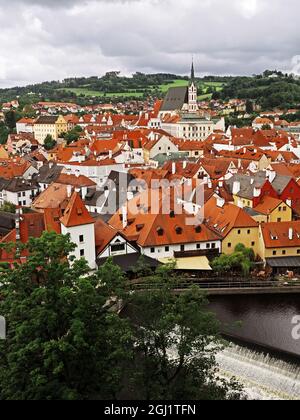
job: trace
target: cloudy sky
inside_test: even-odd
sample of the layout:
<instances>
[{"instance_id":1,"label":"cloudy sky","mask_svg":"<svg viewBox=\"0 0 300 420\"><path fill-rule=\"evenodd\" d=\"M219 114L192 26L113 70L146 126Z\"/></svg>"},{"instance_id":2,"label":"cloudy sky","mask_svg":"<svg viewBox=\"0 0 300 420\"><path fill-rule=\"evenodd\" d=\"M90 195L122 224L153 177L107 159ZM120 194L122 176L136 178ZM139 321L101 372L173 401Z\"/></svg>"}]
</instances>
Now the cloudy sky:
<instances>
[{"instance_id":1,"label":"cloudy sky","mask_svg":"<svg viewBox=\"0 0 300 420\"><path fill-rule=\"evenodd\" d=\"M119 70L126 75L136 71L149 72L162 71L187 75L193 53L198 74L250 74L261 72L267 68L288 70L300 73L300 34L298 20L300 5L299 0L89 0L0 0L0 87L19 85L48 80L58 80L71 76L100 75L110 70Z\"/></svg>"}]
</instances>

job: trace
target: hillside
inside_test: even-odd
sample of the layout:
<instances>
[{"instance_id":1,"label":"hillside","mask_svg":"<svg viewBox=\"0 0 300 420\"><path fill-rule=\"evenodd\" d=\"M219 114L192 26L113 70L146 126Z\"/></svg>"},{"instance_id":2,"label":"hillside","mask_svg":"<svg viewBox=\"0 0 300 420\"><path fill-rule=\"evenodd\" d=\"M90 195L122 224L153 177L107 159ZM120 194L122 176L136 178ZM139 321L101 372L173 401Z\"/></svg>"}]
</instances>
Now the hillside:
<instances>
[{"instance_id":1,"label":"hillside","mask_svg":"<svg viewBox=\"0 0 300 420\"><path fill-rule=\"evenodd\" d=\"M228 82L220 94L221 99L228 99L235 98L255 100L264 110L276 108L288 109L289 108L299 108L300 104L300 81L291 75L285 75L280 72L276 72L272 75L266 72L262 75L251 77L237 77Z\"/></svg>"},{"instance_id":2,"label":"hillside","mask_svg":"<svg viewBox=\"0 0 300 420\"><path fill-rule=\"evenodd\" d=\"M76 78L69 78L61 82L55 81L41 83L24 87L17 87L9 89L0 89L0 102L7 102L19 96L21 103L27 104L36 102L38 100L65 101L75 101L80 104L84 105L91 102L120 101L125 101L131 99L137 99L142 100L150 98L163 98L170 87L181 86L186 86L189 80L188 76L184 77L171 74L148 74L137 73L130 77L121 77L118 72L110 72L102 77ZM211 78L207 80L203 79L197 79L197 83L199 88L199 100L211 99L213 93L221 91L225 83L224 81L215 80Z\"/></svg>"}]
</instances>

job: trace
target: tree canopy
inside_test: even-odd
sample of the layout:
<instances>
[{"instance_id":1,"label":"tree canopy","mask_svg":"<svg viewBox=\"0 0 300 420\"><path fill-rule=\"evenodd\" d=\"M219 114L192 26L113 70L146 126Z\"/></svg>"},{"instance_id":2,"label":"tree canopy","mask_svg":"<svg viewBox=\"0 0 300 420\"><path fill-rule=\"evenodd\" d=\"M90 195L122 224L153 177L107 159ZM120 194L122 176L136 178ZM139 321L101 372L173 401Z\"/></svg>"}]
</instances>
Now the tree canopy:
<instances>
[{"instance_id":1,"label":"tree canopy","mask_svg":"<svg viewBox=\"0 0 300 420\"><path fill-rule=\"evenodd\" d=\"M50 134L48 134L45 139L44 142L44 148L49 151L50 150L51 150L55 147L57 143Z\"/></svg>"},{"instance_id":2,"label":"tree canopy","mask_svg":"<svg viewBox=\"0 0 300 420\"><path fill-rule=\"evenodd\" d=\"M249 275L253 267L253 263L255 259L255 254L252 248L247 248L242 244L238 244L235 249L233 253L229 255L223 254L219 257L215 258L212 263L212 267L215 272L219 274L224 274L230 272L235 272L247 276Z\"/></svg>"},{"instance_id":3,"label":"tree canopy","mask_svg":"<svg viewBox=\"0 0 300 420\"><path fill-rule=\"evenodd\" d=\"M110 259L97 271L91 273L85 260L75 260L70 257L74 247L69 237L46 232L39 238L32 238L27 245L13 245L18 253L26 251L28 255L27 261L13 269L6 266L0 270L0 313L7 319L7 339L0 342L0 400L32 400L117 399L242 399L241 387L235 382L219 378L215 357L216 352L223 348L223 343L219 335L219 326L214 316L208 311L206 298L198 288L192 288L178 297L173 292L177 280L171 267L161 267L147 280L148 286L142 291L136 292L130 285L119 268ZM127 306L120 317L117 311L121 301Z\"/></svg>"}]
</instances>

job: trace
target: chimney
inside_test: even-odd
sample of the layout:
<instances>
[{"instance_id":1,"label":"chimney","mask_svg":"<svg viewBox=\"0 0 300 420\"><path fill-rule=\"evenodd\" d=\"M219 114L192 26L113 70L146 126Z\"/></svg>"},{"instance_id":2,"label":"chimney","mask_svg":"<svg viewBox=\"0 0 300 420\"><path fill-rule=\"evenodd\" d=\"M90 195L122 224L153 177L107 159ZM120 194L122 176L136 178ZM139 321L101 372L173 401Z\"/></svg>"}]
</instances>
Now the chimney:
<instances>
[{"instance_id":1,"label":"chimney","mask_svg":"<svg viewBox=\"0 0 300 420\"><path fill-rule=\"evenodd\" d=\"M70 198L71 198L72 192L72 187L73 186L69 185L67 187L67 197Z\"/></svg>"},{"instance_id":2,"label":"chimney","mask_svg":"<svg viewBox=\"0 0 300 420\"><path fill-rule=\"evenodd\" d=\"M253 196L256 198L260 197L261 193L261 189L259 188L257 188L255 187L253 192Z\"/></svg>"},{"instance_id":3,"label":"chimney","mask_svg":"<svg viewBox=\"0 0 300 420\"><path fill-rule=\"evenodd\" d=\"M287 201L286 199L286 204L290 207L292 207L292 201L293 200L289 199Z\"/></svg>"},{"instance_id":4,"label":"chimney","mask_svg":"<svg viewBox=\"0 0 300 420\"><path fill-rule=\"evenodd\" d=\"M20 241L21 237L20 239L20 216L17 212L18 216L18 217L15 222L16 236L16 241Z\"/></svg>"},{"instance_id":5,"label":"chimney","mask_svg":"<svg viewBox=\"0 0 300 420\"><path fill-rule=\"evenodd\" d=\"M225 204L225 200L222 198L218 197L217 200L217 207L222 208L223 208Z\"/></svg>"},{"instance_id":6,"label":"chimney","mask_svg":"<svg viewBox=\"0 0 300 420\"><path fill-rule=\"evenodd\" d=\"M219 188L223 188L223 182L221 179L218 183Z\"/></svg>"},{"instance_id":7,"label":"chimney","mask_svg":"<svg viewBox=\"0 0 300 420\"><path fill-rule=\"evenodd\" d=\"M184 161L183 164L183 169L186 169L187 165L187 161Z\"/></svg>"},{"instance_id":8,"label":"chimney","mask_svg":"<svg viewBox=\"0 0 300 420\"><path fill-rule=\"evenodd\" d=\"M81 189L82 193L82 200L85 200L86 197L88 192L88 188L86 187L82 187L82 191Z\"/></svg>"},{"instance_id":9,"label":"chimney","mask_svg":"<svg viewBox=\"0 0 300 420\"><path fill-rule=\"evenodd\" d=\"M122 216L123 224L123 228L124 230L127 226L128 222L128 220L127 205L124 205L122 208Z\"/></svg>"},{"instance_id":10,"label":"chimney","mask_svg":"<svg viewBox=\"0 0 300 420\"><path fill-rule=\"evenodd\" d=\"M210 178L209 178L207 182L208 188L211 189L212 189L213 185L212 187L212 182Z\"/></svg>"},{"instance_id":11,"label":"chimney","mask_svg":"<svg viewBox=\"0 0 300 420\"><path fill-rule=\"evenodd\" d=\"M80 172L77 168L75 171L75 175L78 179L80 176Z\"/></svg>"},{"instance_id":12,"label":"chimney","mask_svg":"<svg viewBox=\"0 0 300 420\"><path fill-rule=\"evenodd\" d=\"M289 240L293 240L293 228L289 228Z\"/></svg>"},{"instance_id":13,"label":"chimney","mask_svg":"<svg viewBox=\"0 0 300 420\"><path fill-rule=\"evenodd\" d=\"M233 195L237 195L240 191L241 187L241 185L239 181L234 181L233 185L233 189L232 193Z\"/></svg>"},{"instance_id":14,"label":"chimney","mask_svg":"<svg viewBox=\"0 0 300 420\"><path fill-rule=\"evenodd\" d=\"M272 184L276 177L276 171L272 171L274 170L270 171L269 172L269 180L271 184Z\"/></svg>"},{"instance_id":15,"label":"chimney","mask_svg":"<svg viewBox=\"0 0 300 420\"><path fill-rule=\"evenodd\" d=\"M109 154L109 159L112 159L113 155L113 153L110 149Z\"/></svg>"},{"instance_id":16,"label":"chimney","mask_svg":"<svg viewBox=\"0 0 300 420\"><path fill-rule=\"evenodd\" d=\"M176 162L172 162L172 174L175 175L176 173Z\"/></svg>"}]
</instances>

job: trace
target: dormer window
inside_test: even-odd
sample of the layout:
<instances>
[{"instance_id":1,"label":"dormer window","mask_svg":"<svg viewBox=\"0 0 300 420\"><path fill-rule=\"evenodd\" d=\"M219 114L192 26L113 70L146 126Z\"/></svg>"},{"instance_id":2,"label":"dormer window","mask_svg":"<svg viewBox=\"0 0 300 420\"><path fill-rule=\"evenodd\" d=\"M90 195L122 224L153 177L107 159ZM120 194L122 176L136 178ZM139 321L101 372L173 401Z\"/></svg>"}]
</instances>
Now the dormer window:
<instances>
[{"instance_id":1,"label":"dormer window","mask_svg":"<svg viewBox=\"0 0 300 420\"><path fill-rule=\"evenodd\" d=\"M163 228L159 227L158 229L157 227L157 232L158 236L163 236L164 232Z\"/></svg>"},{"instance_id":2,"label":"dormer window","mask_svg":"<svg viewBox=\"0 0 300 420\"><path fill-rule=\"evenodd\" d=\"M177 227L175 228L176 232L177 235L181 235L183 231L184 230L180 227Z\"/></svg>"},{"instance_id":3,"label":"dormer window","mask_svg":"<svg viewBox=\"0 0 300 420\"><path fill-rule=\"evenodd\" d=\"M197 233L201 233L202 229L200 225L195 227L195 232Z\"/></svg>"},{"instance_id":4,"label":"dormer window","mask_svg":"<svg viewBox=\"0 0 300 420\"><path fill-rule=\"evenodd\" d=\"M137 232L139 232L144 228L144 224L139 224L135 226L137 227L136 228Z\"/></svg>"}]
</instances>

